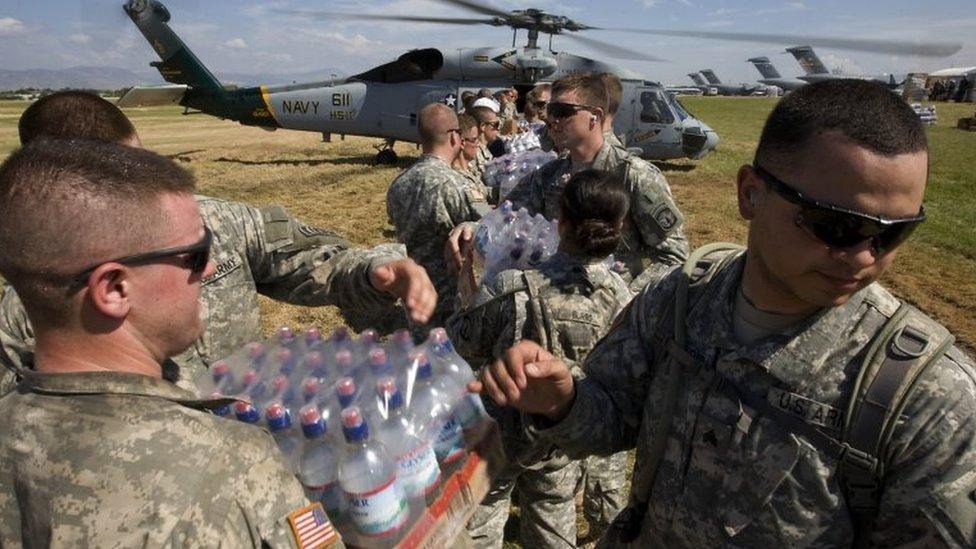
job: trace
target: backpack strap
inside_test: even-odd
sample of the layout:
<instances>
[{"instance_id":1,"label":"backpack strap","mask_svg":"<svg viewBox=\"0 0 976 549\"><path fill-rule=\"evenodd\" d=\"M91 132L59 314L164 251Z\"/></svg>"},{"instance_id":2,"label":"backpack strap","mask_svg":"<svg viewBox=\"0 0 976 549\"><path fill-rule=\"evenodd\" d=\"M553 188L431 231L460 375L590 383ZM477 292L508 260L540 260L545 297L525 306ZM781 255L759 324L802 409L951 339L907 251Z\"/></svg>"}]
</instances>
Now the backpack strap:
<instances>
[{"instance_id":1,"label":"backpack strap","mask_svg":"<svg viewBox=\"0 0 976 549\"><path fill-rule=\"evenodd\" d=\"M739 256L739 253L728 253L718 262L707 257L718 252L734 252L744 250L741 245L720 242L703 246L692 252L684 263L671 306L673 313L673 335L671 339L657 338L645 343L645 353L650 357L653 353L651 347L665 341L665 352L672 358L668 372L664 404L656 418L657 425L651 430L659 434L651 443L646 466L647 474L634 478L631 493L631 505L621 513L626 513L619 522L615 521L615 528L621 529L620 538L623 542L633 541L639 533L641 523L646 511L654 481L665 452L675 407L682 384L684 371L694 365L693 359L686 349L686 319L689 297L689 290L692 285L707 287L713 273L721 271L726 265ZM661 333L668 314L664 314L656 332ZM699 298L704 292L697 292Z\"/></svg>"},{"instance_id":2,"label":"backpack strap","mask_svg":"<svg viewBox=\"0 0 976 549\"><path fill-rule=\"evenodd\" d=\"M521 274L529 296L527 307L536 327L538 343L552 354L562 358L562 354L554 342L557 336L551 317L551 313L543 300L541 292L543 285L539 272L531 270L524 270Z\"/></svg>"},{"instance_id":3,"label":"backpack strap","mask_svg":"<svg viewBox=\"0 0 976 549\"><path fill-rule=\"evenodd\" d=\"M945 328L910 305L902 303L872 342L859 371L845 417L843 440L847 450L841 457L838 471L840 483L853 521L855 536L853 547L867 547L880 502L882 482L885 473L883 459L898 419L907 403L908 397L923 372L943 355L954 342L954 338Z\"/></svg>"}]
</instances>

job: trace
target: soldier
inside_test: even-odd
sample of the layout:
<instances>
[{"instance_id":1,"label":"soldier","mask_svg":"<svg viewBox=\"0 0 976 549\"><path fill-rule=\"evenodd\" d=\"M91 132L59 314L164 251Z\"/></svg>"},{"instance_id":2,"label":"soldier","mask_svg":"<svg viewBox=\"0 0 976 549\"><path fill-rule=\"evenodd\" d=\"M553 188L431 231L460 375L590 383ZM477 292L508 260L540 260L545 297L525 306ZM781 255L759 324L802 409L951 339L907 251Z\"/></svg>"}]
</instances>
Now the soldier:
<instances>
[{"instance_id":1,"label":"soldier","mask_svg":"<svg viewBox=\"0 0 976 549\"><path fill-rule=\"evenodd\" d=\"M423 107L418 116L418 127L423 154L417 162L394 180L387 193L387 212L395 228L398 240L406 245L408 255L422 265L432 279L440 297L430 321L433 326L441 325L451 312L456 294L456 279L448 275L443 252L447 236L456 225L468 221L476 221L489 210L483 189L450 167L461 147L461 137L456 114L443 104L434 103Z\"/></svg>"},{"instance_id":2,"label":"soldier","mask_svg":"<svg viewBox=\"0 0 976 549\"><path fill-rule=\"evenodd\" d=\"M376 317L378 312L391 310L397 297L403 298L415 321L427 320L437 298L427 275L395 245L382 245L370 250L349 250L349 244L335 232L307 225L287 215L281 207L273 205L259 209L243 204L198 195L201 212L213 233L215 272L203 281L204 317L206 328L201 339L166 365L180 368L166 371L170 379L196 379L213 361L231 354L247 342L261 338L257 293L291 303L312 306L335 304L359 317ZM117 107L95 95L81 92L58 92L33 103L21 117L19 127L23 145L45 137L81 137L140 147L140 141L133 125ZM35 337L15 291L6 291L0 303L0 395L12 388L20 371L31 367Z\"/></svg>"},{"instance_id":3,"label":"soldier","mask_svg":"<svg viewBox=\"0 0 976 549\"><path fill-rule=\"evenodd\" d=\"M501 356L506 349L521 339L532 339L572 364L581 363L585 355L609 327L611 322L631 297L626 283L602 262L616 248L629 204L628 192L607 174L587 169L572 176L561 199L560 245L557 254L539 266L537 271L504 270L494 281L481 287L470 308L460 311L449 320L448 328L458 350L472 365L479 366ZM551 457L539 457L533 445L519 437L518 416L510 409L499 409L496 414L506 436L505 447L512 465L504 471L468 525L469 532L478 547L501 547L511 494L517 484L520 512L521 542L524 547L576 547L575 492L580 471L578 462L568 460L562 453Z\"/></svg>"},{"instance_id":4,"label":"soldier","mask_svg":"<svg viewBox=\"0 0 976 549\"><path fill-rule=\"evenodd\" d=\"M473 163L468 169L480 179L482 179L485 166L495 157L489 150L489 145L500 138L500 120L496 112L489 107L485 106L476 106L471 111L471 115L477 122L481 138L481 142Z\"/></svg>"},{"instance_id":5,"label":"soldier","mask_svg":"<svg viewBox=\"0 0 976 549\"><path fill-rule=\"evenodd\" d=\"M541 213L549 219L558 219L559 197L572 172L588 167L612 173L623 180L631 193L631 207L619 248L613 255L625 265L624 278L629 282L646 270L650 271L642 280L658 277L671 267L683 261L688 251L688 243L681 228L682 219L663 174L654 166L605 141L602 123L608 103L605 85L599 77L588 75L573 75L554 82L552 90L552 99L547 108L547 121L550 135L558 148L568 153L546 165L518 183L507 197L517 207L526 207L531 213Z\"/></svg>"},{"instance_id":6,"label":"soldier","mask_svg":"<svg viewBox=\"0 0 976 549\"><path fill-rule=\"evenodd\" d=\"M603 121L603 125L604 139L613 146L625 149L624 145L620 138L614 133L613 125L616 114L620 106L622 98L622 85L619 78L612 73L605 72L598 75L606 87L608 99L607 111Z\"/></svg>"},{"instance_id":7,"label":"soldier","mask_svg":"<svg viewBox=\"0 0 976 549\"><path fill-rule=\"evenodd\" d=\"M739 168L737 197L740 215L749 221L747 252L705 248L656 285L648 286L625 310L583 366L587 378L574 380L568 367L535 344L522 342L481 374L484 388L499 404L509 404L529 413L535 434L575 456L637 448L630 507L613 524L604 540L607 546L660 547L975 547L976 535L976 364L955 346L947 330L876 283L893 262L899 246L925 217L922 201L928 170L926 134L915 112L882 84L853 79L811 83L781 100L765 124L753 164Z\"/></svg>"},{"instance_id":8,"label":"soldier","mask_svg":"<svg viewBox=\"0 0 976 549\"><path fill-rule=\"evenodd\" d=\"M458 116L459 127L461 132L461 148L452 166L469 180L471 184L480 189L491 204L497 201L491 196L492 190L487 187L483 180L483 174L475 173L475 163L481 143L480 131L476 120L471 116L464 114Z\"/></svg>"},{"instance_id":9,"label":"soldier","mask_svg":"<svg viewBox=\"0 0 976 549\"><path fill-rule=\"evenodd\" d=\"M13 546L132 547L136 546L249 547L303 547L314 539L342 546L319 503L310 505L269 434L256 427L223 419L207 411L228 401L202 401L162 378L162 362L193 344L203 332L200 311L201 281L215 272L209 253L212 234L200 217L191 175L167 159L142 149L96 141L39 140L12 154L0 168L0 248L20 252L0 254L0 271L22 298L37 335L35 371L26 372L18 390L0 398L0 540ZM309 532L295 528L296 522L307 518L316 524Z\"/></svg>"},{"instance_id":10,"label":"soldier","mask_svg":"<svg viewBox=\"0 0 976 549\"><path fill-rule=\"evenodd\" d=\"M542 83L533 88L527 96L531 98L533 110L537 111L535 116L537 120L530 123L530 127L536 134L539 138L542 149L547 152L557 150L555 144L549 134L547 123L547 108L551 98L552 85L548 83Z\"/></svg>"}]
</instances>

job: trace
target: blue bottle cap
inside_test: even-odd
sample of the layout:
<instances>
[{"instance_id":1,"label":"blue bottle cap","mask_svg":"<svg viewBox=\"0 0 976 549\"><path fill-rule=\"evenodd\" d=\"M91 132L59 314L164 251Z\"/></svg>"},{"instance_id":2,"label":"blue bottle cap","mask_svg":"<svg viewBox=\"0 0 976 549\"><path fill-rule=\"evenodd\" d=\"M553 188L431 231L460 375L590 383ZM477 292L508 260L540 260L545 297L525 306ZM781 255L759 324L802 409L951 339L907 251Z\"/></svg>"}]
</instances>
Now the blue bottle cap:
<instances>
[{"instance_id":1,"label":"blue bottle cap","mask_svg":"<svg viewBox=\"0 0 976 549\"><path fill-rule=\"evenodd\" d=\"M350 377L342 377L338 382L336 389L336 393L341 406L341 407L345 408L351 405L355 398L357 390L355 380Z\"/></svg>"},{"instance_id":2,"label":"blue bottle cap","mask_svg":"<svg viewBox=\"0 0 976 549\"><path fill-rule=\"evenodd\" d=\"M350 407L342 412L343 432L347 442L360 442L368 439L369 430L367 422L362 416L358 407Z\"/></svg>"},{"instance_id":3,"label":"blue bottle cap","mask_svg":"<svg viewBox=\"0 0 976 549\"><path fill-rule=\"evenodd\" d=\"M305 437L311 439L318 438L324 436L327 431L327 425L319 412L314 405L303 407L300 413L302 429Z\"/></svg>"},{"instance_id":4,"label":"blue bottle cap","mask_svg":"<svg viewBox=\"0 0 976 549\"><path fill-rule=\"evenodd\" d=\"M256 424L260 419L260 415L256 408L251 403L242 401L239 401L234 404L235 417L240 421L247 423Z\"/></svg>"},{"instance_id":5,"label":"blue bottle cap","mask_svg":"<svg viewBox=\"0 0 976 549\"><path fill-rule=\"evenodd\" d=\"M276 402L265 408L265 416L269 429L273 432L280 431L291 427L292 423L289 411L280 402Z\"/></svg>"}]
</instances>

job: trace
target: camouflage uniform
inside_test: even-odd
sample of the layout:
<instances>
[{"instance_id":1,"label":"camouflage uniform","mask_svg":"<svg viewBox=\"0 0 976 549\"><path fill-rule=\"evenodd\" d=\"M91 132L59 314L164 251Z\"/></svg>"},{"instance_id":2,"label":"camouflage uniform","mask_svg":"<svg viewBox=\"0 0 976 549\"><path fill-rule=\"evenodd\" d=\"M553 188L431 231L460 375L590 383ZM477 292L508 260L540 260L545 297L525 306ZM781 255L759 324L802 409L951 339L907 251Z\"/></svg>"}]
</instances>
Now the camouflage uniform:
<instances>
[{"instance_id":1,"label":"camouflage uniform","mask_svg":"<svg viewBox=\"0 0 976 549\"><path fill-rule=\"evenodd\" d=\"M261 338L258 293L280 301L307 306L338 305L345 312L353 311L358 315L387 311L393 307L396 298L374 289L369 281L369 272L378 265L404 258L402 246L384 245L368 250L349 250L349 244L334 232L306 225L288 216L280 206L270 206L259 209L243 204L199 196L198 201L203 221L213 232L212 259L216 265L214 274L202 282L202 313L207 328L194 346L172 360L181 367L180 378L192 380L202 374L212 361L228 356L246 343ZM0 394L4 394L15 382L12 372L31 365L34 345L33 334L18 297L8 288L0 302L0 360L4 367L0 373Z\"/></svg>"},{"instance_id":2,"label":"camouflage uniform","mask_svg":"<svg viewBox=\"0 0 976 549\"><path fill-rule=\"evenodd\" d=\"M783 334L763 338L749 345L739 344L733 333L733 302L740 283L744 258L739 256L714 273L710 283L692 287L688 300L686 354L668 347L673 333L673 298L681 273L676 271L638 296L618 318L613 329L590 354L584 367L587 377L577 381L575 400L565 420L534 433L553 442L570 455L606 454L637 446L632 490L648 502L635 547L848 547L855 532L837 477L838 460L788 428L742 403L745 392L764 400L784 391L801 395L821 409L845 410L866 349L901 302L876 283L853 295L846 304L826 309ZM976 471L976 364L954 346L921 374L896 424L885 456L880 506L870 540L872 546L976 547ZM655 439L656 415L665 409L668 375L677 359L682 376L660 465L652 478L648 461Z\"/></svg>"},{"instance_id":3,"label":"camouflage uniform","mask_svg":"<svg viewBox=\"0 0 976 549\"><path fill-rule=\"evenodd\" d=\"M259 428L219 417L204 411L215 402L195 401L193 395L166 381L136 374L113 372L43 374L27 371L18 391L0 398L0 486L0 539L11 546L112 547L297 547L287 515L308 505L300 484L285 467L282 455L269 435Z\"/></svg>"},{"instance_id":4,"label":"camouflage uniform","mask_svg":"<svg viewBox=\"0 0 976 549\"><path fill-rule=\"evenodd\" d=\"M495 158L489 150L487 144L483 144L478 147L477 153L474 159L468 163L468 172L472 174L478 181L483 181L485 166Z\"/></svg>"},{"instance_id":5,"label":"camouflage uniform","mask_svg":"<svg viewBox=\"0 0 976 549\"><path fill-rule=\"evenodd\" d=\"M612 130L604 132L604 141L610 143L611 146L626 150L626 147L616 134L614 134Z\"/></svg>"},{"instance_id":6,"label":"camouflage uniform","mask_svg":"<svg viewBox=\"0 0 976 549\"><path fill-rule=\"evenodd\" d=\"M408 255L425 268L438 293L438 305L428 325L440 326L450 313L457 291L456 277L448 275L444 252L448 236L454 227L466 221L476 221L489 210L485 195L481 189L442 160L432 155L424 155L413 165L394 180L387 193L387 213L395 228L398 240L406 245Z\"/></svg>"},{"instance_id":7,"label":"camouflage uniform","mask_svg":"<svg viewBox=\"0 0 976 549\"><path fill-rule=\"evenodd\" d=\"M453 316L448 323L448 329L459 353L476 367L485 364L521 339L534 339L573 363L579 362L609 326L612 320L631 297L625 282L601 263L558 252L534 272L511 270L500 273L494 283L481 288L472 307ZM512 465L502 473L468 525L468 530L478 547L501 547L511 492L517 485L520 505L521 541L524 547L574 547L576 542L575 495L580 473L579 464L558 453L550 453L518 435L523 432L520 417L510 409L487 407L501 424L506 452ZM622 491L618 494L607 494L619 501L618 512L627 497ZM613 459L627 461L625 453Z\"/></svg>"},{"instance_id":8,"label":"camouflage uniform","mask_svg":"<svg viewBox=\"0 0 976 549\"><path fill-rule=\"evenodd\" d=\"M517 207L525 207L532 213L541 213L550 220L559 218L561 193L572 174L587 167L620 175L631 192L631 204L620 245L614 255L626 268L625 280L630 281L647 269L653 269L661 275L673 265L682 263L687 256L689 248L681 227L682 219L663 174L654 166L605 141L590 166L575 166L568 155L553 160L518 183L506 197Z\"/></svg>"}]
</instances>

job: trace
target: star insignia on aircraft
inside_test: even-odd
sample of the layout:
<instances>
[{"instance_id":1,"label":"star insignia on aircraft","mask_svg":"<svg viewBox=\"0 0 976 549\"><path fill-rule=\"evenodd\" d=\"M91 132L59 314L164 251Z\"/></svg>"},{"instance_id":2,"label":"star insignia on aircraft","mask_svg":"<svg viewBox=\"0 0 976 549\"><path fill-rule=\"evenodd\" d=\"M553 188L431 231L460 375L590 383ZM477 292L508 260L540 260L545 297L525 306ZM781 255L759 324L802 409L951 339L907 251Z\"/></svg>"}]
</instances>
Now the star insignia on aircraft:
<instances>
[{"instance_id":1,"label":"star insignia on aircraft","mask_svg":"<svg viewBox=\"0 0 976 549\"><path fill-rule=\"evenodd\" d=\"M443 102L448 106L452 107L456 107L457 103L457 97L454 93L450 93L444 97Z\"/></svg>"}]
</instances>

